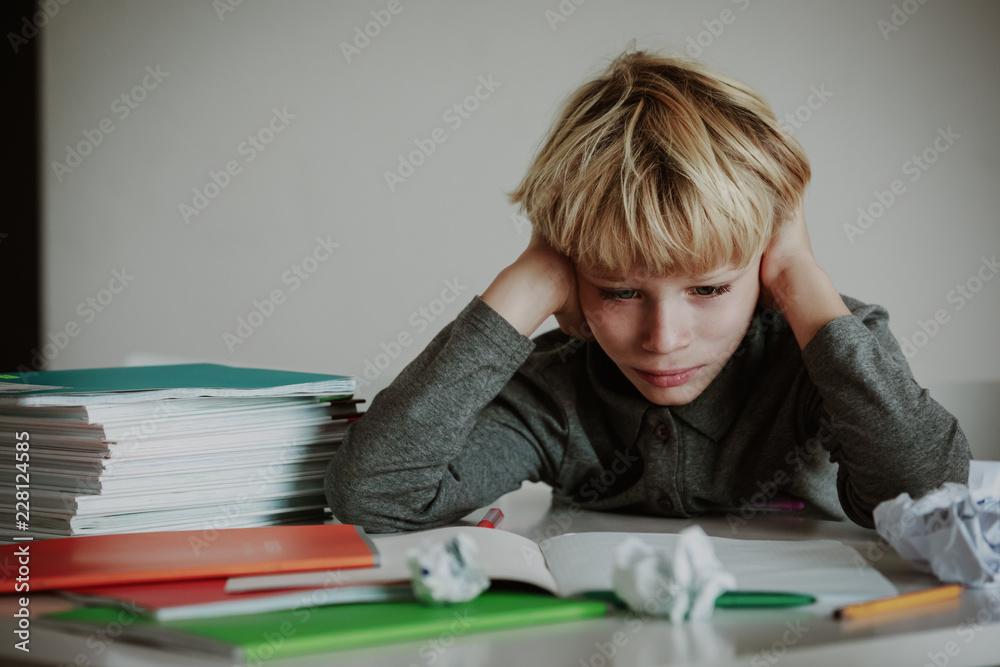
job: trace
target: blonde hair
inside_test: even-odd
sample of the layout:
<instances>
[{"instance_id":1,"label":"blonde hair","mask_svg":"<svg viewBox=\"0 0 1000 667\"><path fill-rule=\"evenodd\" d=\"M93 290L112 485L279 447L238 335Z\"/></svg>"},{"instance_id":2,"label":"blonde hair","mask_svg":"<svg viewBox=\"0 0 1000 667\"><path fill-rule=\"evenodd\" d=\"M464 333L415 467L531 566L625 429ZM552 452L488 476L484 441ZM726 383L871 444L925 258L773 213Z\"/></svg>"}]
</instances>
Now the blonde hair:
<instances>
[{"instance_id":1,"label":"blonde hair","mask_svg":"<svg viewBox=\"0 0 1000 667\"><path fill-rule=\"evenodd\" d=\"M584 266L621 272L642 268L654 275L702 275L731 264L744 268L763 252L776 228L793 213L810 178L810 166L801 145L781 128L764 97L740 82L689 59L625 51L598 78L580 87L564 104L521 184L509 195L511 203L519 204L532 225L554 248Z\"/></svg>"}]
</instances>

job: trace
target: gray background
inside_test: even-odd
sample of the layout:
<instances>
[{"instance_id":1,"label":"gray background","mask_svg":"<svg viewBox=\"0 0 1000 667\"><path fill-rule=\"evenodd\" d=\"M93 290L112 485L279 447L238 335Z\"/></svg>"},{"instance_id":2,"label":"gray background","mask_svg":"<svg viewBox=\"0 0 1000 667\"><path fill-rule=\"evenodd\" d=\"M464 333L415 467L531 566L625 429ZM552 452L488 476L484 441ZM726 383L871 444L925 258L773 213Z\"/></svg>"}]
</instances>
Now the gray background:
<instances>
[{"instance_id":1,"label":"gray background","mask_svg":"<svg viewBox=\"0 0 1000 667\"><path fill-rule=\"evenodd\" d=\"M48 20L42 32L43 303L46 369L193 361L355 375L364 380L358 394L370 400L526 245L530 233L504 195L518 183L563 98L635 38L639 46L692 54L762 91L780 118L789 114L814 167L805 207L816 255L842 293L887 306L896 338L910 340L941 309L945 318L909 359L917 380L959 416L979 458L1000 458L1000 353L1000 279L985 282L971 300L948 295L1000 249L998 217L1000 4L992 2L767 2L762 0L706 2L400 2L398 15L387 14L388 2L135 1L70 1ZM391 191L384 176L439 127L446 139ZM188 223L180 211L233 159L241 171ZM850 239L844 229L898 179L903 189L868 229ZM295 116L251 162L240 144L267 127L277 108ZM225 339L276 289L284 298L238 343ZM319 237L340 245L299 284L290 272L313 254ZM389 22L348 60L341 45L376 27L374 13ZM57 167L80 143L96 145L68 172ZM457 128L443 114L464 101L475 107ZM485 100L470 100L481 76L498 84ZM936 161L917 173L909 160L926 151ZM145 79L151 90L137 90L126 118L121 100ZM447 280L457 284L458 299L439 302ZM129 284L102 293L123 267ZM956 137L939 152L934 139L949 128ZM167 73L155 87L146 67Z\"/></svg>"}]
</instances>

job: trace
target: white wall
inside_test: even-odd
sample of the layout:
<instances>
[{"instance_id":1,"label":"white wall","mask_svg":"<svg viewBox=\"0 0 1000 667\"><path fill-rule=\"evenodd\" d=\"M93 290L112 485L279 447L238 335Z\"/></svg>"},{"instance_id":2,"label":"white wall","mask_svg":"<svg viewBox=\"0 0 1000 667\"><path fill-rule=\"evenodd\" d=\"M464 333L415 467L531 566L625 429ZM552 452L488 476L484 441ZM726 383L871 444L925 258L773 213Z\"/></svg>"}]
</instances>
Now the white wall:
<instances>
[{"instance_id":1,"label":"white wall","mask_svg":"<svg viewBox=\"0 0 1000 667\"><path fill-rule=\"evenodd\" d=\"M701 58L763 91L778 114L809 118L796 130L815 171L805 208L816 254L843 293L888 306L896 336L910 338L940 309L947 320L909 360L918 380L969 423L978 455L1000 458L995 399L969 412L967 392L1000 382L1000 279L986 282L971 300L948 298L949 291L975 277L982 258L1000 252L1000 133L997 128L1000 4L986 1L770 2L755 0L704 2L409 2L349 63L340 48L390 2L244 1L220 15L224 0L138 1L68 2L43 30L44 332L66 347L49 346L49 369L189 360L358 375L401 333L413 341L358 393L369 400L523 248L529 231L514 224L504 193L516 186L562 98L635 37L641 46L682 50L701 39ZM391 192L383 174L439 127L446 138L414 173ZM905 190L853 243L843 229L897 179ZM223 338L276 289L285 300L232 352ZM241 171L188 223L178 210L231 161ZM442 114L474 93L482 76L499 85L457 128ZM269 125L276 108L294 116L254 160L240 144ZM312 254L319 237L340 245L297 286L288 271ZM434 306L449 281L460 283L459 297L427 322L418 310ZM53 166L67 161L67 147L101 140L70 172ZM144 82L151 88L125 118L120 97ZM911 157L925 152L936 160L926 171L912 172ZM131 279L118 294L102 292L122 269ZM113 297L98 313L85 300ZM959 137L947 144L935 138L948 129ZM155 87L147 68L167 73ZM58 336L69 325L76 337Z\"/></svg>"}]
</instances>

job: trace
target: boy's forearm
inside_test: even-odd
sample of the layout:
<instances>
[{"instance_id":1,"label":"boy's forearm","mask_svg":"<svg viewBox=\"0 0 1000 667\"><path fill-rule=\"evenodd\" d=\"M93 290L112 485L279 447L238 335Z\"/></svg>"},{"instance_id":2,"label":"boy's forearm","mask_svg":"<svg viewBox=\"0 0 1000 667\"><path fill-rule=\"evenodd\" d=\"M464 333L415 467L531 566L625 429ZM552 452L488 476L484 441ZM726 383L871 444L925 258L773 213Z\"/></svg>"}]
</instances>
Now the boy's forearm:
<instances>
[{"instance_id":1,"label":"boy's forearm","mask_svg":"<svg viewBox=\"0 0 1000 667\"><path fill-rule=\"evenodd\" d=\"M804 349L822 327L833 319L852 314L843 301L828 275L814 260L788 267L778 278L772 286L772 292L777 305L793 330L800 349Z\"/></svg>"},{"instance_id":2,"label":"boy's forearm","mask_svg":"<svg viewBox=\"0 0 1000 667\"><path fill-rule=\"evenodd\" d=\"M503 415L501 427L489 428L498 410L487 415L484 409L505 386L535 345L514 332L475 297L388 386L378 392L363 418L351 424L327 468L325 483L327 502L338 520L361 525L371 533L425 528L451 521L515 488L525 479L541 479L537 449L526 436L527 428L518 429L516 416Z\"/></svg>"},{"instance_id":3,"label":"boy's forearm","mask_svg":"<svg viewBox=\"0 0 1000 667\"><path fill-rule=\"evenodd\" d=\"M821 331L802 354L802 360L819 400L809 389L799 402L808 412L804 423L825 423L833 437L823 444L839 467L838 486L842 507L851 519L863 526L873 527L872 512L879 503L906 492L915 498L947 481L966 483L970 456L968 444L956 419L915 381L903 354L888 327L888 315L881 306L854 306L851 318L839 318Z\"/></svg>"}]
</instances>

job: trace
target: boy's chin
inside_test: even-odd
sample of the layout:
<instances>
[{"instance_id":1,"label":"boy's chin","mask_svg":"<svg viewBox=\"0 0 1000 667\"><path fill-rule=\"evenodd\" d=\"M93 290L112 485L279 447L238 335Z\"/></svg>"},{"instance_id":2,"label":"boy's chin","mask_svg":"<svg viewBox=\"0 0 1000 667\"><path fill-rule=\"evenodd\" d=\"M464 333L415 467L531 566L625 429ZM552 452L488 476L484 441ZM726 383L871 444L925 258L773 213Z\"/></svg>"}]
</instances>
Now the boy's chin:
<instances>
[{"instance_id":1,"label":"boy's chin","mask_svg":"<svg viewBox=\"0 0 1000 667\"><path fill-rule=\"evenodd\" d=\"M640 380L633 380L633 384L645 398L656 405L665 406L677 406L684 405L693 401L704 391L704 385L687 384L675 387L654 387Z\"/></svg>"},{"instance_id":2,"label":"boy's chin","mask_svg":"<svg viewBox=\"0 0 1000 667\"><path fill-rule=\"evenodd\" d=\"M686 383L673 387L656 387L638 378L629 376L630 381L645 398L656 405L665 406L679 406L687 404L697 399L711 383L718 374L719 368L704 366L698 376L692 378Z\"/></svg>"}]
</instances>

